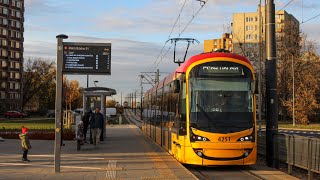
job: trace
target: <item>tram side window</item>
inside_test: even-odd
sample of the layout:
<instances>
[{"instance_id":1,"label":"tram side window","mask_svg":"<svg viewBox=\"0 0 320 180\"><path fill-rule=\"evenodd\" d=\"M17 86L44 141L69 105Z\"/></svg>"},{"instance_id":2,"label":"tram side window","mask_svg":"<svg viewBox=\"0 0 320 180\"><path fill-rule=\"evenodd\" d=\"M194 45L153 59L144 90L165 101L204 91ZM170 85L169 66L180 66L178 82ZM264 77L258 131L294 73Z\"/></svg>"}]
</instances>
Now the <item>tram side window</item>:
<instances>
[{"instance_id":1,"label":"tram side window","mask_svg":"<svg viewBox=\"0 0 320 180\"><path fill-rule=\"evenodd\" d=\"M164 127L168 127L169 118L168 113L168 90L166 85L164 88L163 98L162 109L162 126Z\"/></svg>"},{"instance_id":2,"label":"tram side window","mask_svg":"<svg viewBox=\"0 0 320 180\"><path fill-rule=\"evenodd\" d=\"M153 124L155 124L156 114L157 109L156 104L156 92L152 93L152 99L151 104L152 108L150 109L152 109L151 116L151 124L155 125Z\"/></svg>"},{"instance_id":3,"label":"tram side window","mask_svg":"<svg viewBox=\"0 0 320 180\"><path fill-rule=\"evenodd\" d=\"M148 96L145 96L143 99L143 118L145 122L148 122L148 115L147 112L148 114L149 105Z\"/></svg>"},{"instance_id":4,"label":"tram side window","mask_svg":"<svg viewBox=\"0 0 320 180\"><path fill-rule=\"evenodd\" d=\"M160 126L161 121L162 117L161 118L162 114L162 107L161 109L162 103L162 88L157 91L156 104L156 109L155 124L156 126Z\"/></svg>"},{"instance_id":5,"label":"tram side window","mask_svg":"<svg viewBox=\"0 0 320 180\"><path fill-rule=\"evenodd\" d=\"M152 98L151 94L149 94L148 99L148 123L151 124L152 114Z\"/></svg>"},{"instance_id":6,"label":"tram side window","mask_svg":"<svg viewBox=\"0 0 320 180\"><path fill-rule=\"evenodd\" d=\"M187 131L186 130L186 83L183 81L181 81L181 84L183 84L179 87L182 87L180 91L179 100L179 116L178 120L179 128L179 135L186 135Z\"/></svg>"},{"instance_id":7,"label":"tram side window","mask_svg":"<svg viewBox=\"0 0 320 180\"><path fill-rule=\"evenodd\" d=\"M178 121L177 123L178 117L177 119L178 115L178 95L179 95L178 93L174 93L173 90L170 93L171 102L170 103L170 121L174 122L173 125L174 127L179 128Z\"/></svg>"}]
</instances>

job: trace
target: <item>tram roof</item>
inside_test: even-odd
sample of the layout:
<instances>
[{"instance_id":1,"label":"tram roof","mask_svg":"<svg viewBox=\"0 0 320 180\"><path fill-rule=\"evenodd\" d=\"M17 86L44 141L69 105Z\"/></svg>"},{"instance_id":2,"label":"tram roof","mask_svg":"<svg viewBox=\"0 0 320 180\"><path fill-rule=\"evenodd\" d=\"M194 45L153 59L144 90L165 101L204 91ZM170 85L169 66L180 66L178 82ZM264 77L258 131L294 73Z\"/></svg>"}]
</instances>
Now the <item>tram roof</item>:
<instances>
[{"instance_id":1,"label":"tram roof","mask_svg":"<svg viewBox=\"0 0 320 180\"><path fill-rule=\"evenodd\" d=\"M205 59L219 57L234 58L247 63L250 65L251 65L250 61L246 58L243 56L237 55L239 54L220 52L213 52L209 53L204 53L193 56L188 60L179 66L175 71L171 73L167 76L161 81L152 88L145 93L149 93L155 91L155 90L164 86L168 84L178 77L183 73L185 73L190 65L198 61Z\"/></svg>"},{"instance_id":2,"label":"tram roof","mask_svg":"<svg viewBox=\"0 0 320 180\"><path fill-rule=\"evenodd\" d=\"M205 59L219 57L234 58L245 62L251 65L250 61L246 58L237 54L232 53L218 52L213 52L211 53L204 53L197 55L191 57L191 58L176 69L176 72L185 73L190 65L194 63L195 62Z\"/></svg>"}]
</instances>

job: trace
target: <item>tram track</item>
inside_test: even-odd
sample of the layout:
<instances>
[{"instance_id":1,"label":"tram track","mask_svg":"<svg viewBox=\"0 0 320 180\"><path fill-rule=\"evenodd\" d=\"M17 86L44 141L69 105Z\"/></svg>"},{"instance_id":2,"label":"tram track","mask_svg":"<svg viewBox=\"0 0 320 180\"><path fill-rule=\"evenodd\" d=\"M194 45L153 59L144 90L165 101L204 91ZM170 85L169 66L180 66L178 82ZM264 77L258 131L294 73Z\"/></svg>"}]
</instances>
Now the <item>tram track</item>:
<instances>
[{"instance_id":1,"label":"tram track","mask_svg":"<svg viewBox=\"0 0 320 180\"><path fill-rule=\"evenodd\" d=\"M201 180L216 179L232 180L236 179L241 180L264 180L266 179L253 173L249 170L254 170L250 168L252 167L231 166L220 166L212 167L214 166L206 167L205 167L185 165L186 168L198 178Z\"/></svg>"},{"instance_id":2,"label":"tram track","mask_svg":"<svg viewBox=\"0 0 320 180\"><path fill-rule=\"evenodd\" d=\"M255 169L249 166L209 166L211 167L202 166L184 165L189 171L199 179L201 180L216 179L221 179L232 180L236 179L241 180L241 179L246 180L264 180L266 179L250 171ZM130 110L126 110L124 114L128 121L129 122L139 127L137 123L140 123L134 119L133 114L131 114Z\"/></svg>"}]
</instances>

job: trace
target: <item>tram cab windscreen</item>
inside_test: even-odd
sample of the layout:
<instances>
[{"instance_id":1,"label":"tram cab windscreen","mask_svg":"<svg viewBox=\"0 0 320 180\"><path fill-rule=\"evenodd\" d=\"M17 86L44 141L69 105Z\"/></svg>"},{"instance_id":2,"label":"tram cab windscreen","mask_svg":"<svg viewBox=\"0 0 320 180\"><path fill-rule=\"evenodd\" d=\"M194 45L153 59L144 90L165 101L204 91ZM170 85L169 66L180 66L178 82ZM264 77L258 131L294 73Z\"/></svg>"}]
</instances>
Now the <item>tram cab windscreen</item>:
<instances>
[{"instance_id":1,"label":"tram cab windscreen","mask_svg":"<svg viewBox=\"0 0 320 180\"><path fill-rule=\"evenodd\" d=\"M190 72L189 77L189 90L190 126L197 129L208 132L225 134L230 133L237 132L252 128L254 127L253 99L252 74L249 68L243 65L231 62L209 62L195 66Z\"/></svg>"}]
</instances>

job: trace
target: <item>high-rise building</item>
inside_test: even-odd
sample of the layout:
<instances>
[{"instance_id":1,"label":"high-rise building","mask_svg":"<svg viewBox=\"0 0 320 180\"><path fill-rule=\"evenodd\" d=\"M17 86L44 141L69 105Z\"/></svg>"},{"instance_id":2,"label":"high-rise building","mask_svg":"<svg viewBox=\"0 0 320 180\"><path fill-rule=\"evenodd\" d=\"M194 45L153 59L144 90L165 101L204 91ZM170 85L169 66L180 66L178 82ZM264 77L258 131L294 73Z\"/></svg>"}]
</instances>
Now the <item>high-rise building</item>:
<instances>
[{"instance_id":1,"label":"high-rise building","mask_svg":"<svg viewBox=\"0 0 320 180\"><path fill-rule=\"evenodd\" d=\"M0 112L6 109L9 110L17 110L21 109L22 95L22 86L23 58L23 44L24 38L23 34L24 30L24 0L0 0Z\"/></svg>"},{"instance_id":2,"label":"high-rise building","mask_svg":"<svg viewBox=\"0 0 320 180\"><path fill-rule=\"evenodd\" d=\"M227 51L233 52L233 46L232 39L232 35L228 33L224 33L221 39L214 39L204 40L204 52L212 52L220 49L229 50Z\"/></svg>"},{"instance_id":3,"label":"high-rise building","mask_svg":"<svg viewBox=\"0 0 320 180\"><path fill-rule=\"evenodd\" d=\"M252 60L254 60L254 57L258 57L256 53L258 52L259 38L259 29L261 32L261 43L264 47L265 37L265 7L261 5L261 16L259 16L259 6L257 12L233 13L232 29L233 41L234 52L245 55ZM276 28L277 48L278 54L285 50L286 51L290 50L295 51L299 48L299 22L293 15L289 14L284 10L281 10L276 12L275 16L276 20Z\"/></svg>"}]
</instances>

